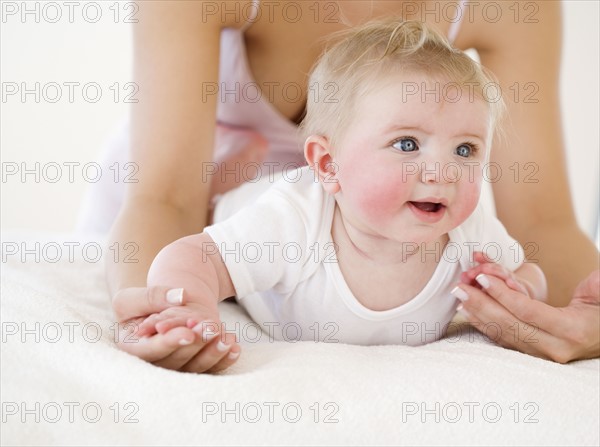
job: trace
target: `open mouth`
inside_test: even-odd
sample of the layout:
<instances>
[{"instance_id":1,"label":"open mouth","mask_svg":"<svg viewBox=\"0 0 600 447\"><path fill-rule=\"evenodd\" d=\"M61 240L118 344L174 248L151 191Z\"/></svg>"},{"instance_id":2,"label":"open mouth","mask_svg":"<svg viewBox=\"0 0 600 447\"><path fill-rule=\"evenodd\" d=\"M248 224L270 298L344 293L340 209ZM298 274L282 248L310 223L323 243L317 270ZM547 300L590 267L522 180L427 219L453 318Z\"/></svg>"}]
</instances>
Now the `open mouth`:
<instances>
[{"instance_id":1,"label":"open mouth","mask_svg":"<svg viewBox=\"0 0 600 447\"><path fill-rule=\"evenodd\" d=\"M434 213L438 212L441 209L445 207L441 203L425 202L410 202L411 204L420 210L425 212Z\"/></svg>"},{"instance_id":2,"label":"open mouth","mask_svg":"<svg viewBox=\"0 0 600 447\"><path fill-rule=\"evenodd\" d=\"M409 207L418 219L426 223L433 224L439 222L443 218L445 214L446 206L441 203L435 202L427 202L425 201L421 202L409 201L408 204Z\"/></svg>"}]
</instances>

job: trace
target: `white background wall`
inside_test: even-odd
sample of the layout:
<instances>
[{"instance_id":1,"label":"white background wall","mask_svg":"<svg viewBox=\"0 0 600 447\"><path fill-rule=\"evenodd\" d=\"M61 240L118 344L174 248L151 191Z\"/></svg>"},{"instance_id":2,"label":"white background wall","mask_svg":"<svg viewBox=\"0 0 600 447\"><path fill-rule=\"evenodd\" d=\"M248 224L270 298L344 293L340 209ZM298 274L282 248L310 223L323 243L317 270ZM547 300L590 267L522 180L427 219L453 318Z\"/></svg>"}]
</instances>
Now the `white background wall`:
<instances>
[{"instance_id":1,"label":"white background wall","mask_svg":"<svg viewBox=\"0 0 600 447\"><path fill-rule=\"evenodd\" d=\"M114 7L112 1L98 2L102 16L95 24L83 19L95 17L96 10L89 6L84 17L83 8L93 2L77 2L71 23L64 2L58 2L64 15L56 24L42 20L37 24L33 15L28 16L24 24L19 17L6 14L14 4L21 9L24 3L2 1L3 14L0 33L1 80L5 90L10 82L33 84L55 82L62 85L63 98L54 104L43 101L37 104L31 94L23 104L17 95L2 100L0 138L2 163L5 170L14 162L32 167L35 162L46 163L55 162L63 167L63 177L57 183L35 182L30 174L24 184L17 175L4 178L1 184L2 229L25 228L67 232L73 230L85 188L89 186L80 174L82 165L97 159L102 145L110 132L127 113L127 105L123 102L124 84L131 81L131 45L130 26L123 21L131 10L126 1ZM599 194L599 62L599 3L595 1L580 1L568 0L563 5L565 28L562 91L563 114L569 173L579 222L592 237L596 238ZM82 94L82 85L91 82L99 83L103 95L97 103L86 102ZM75 168L75 182L69 182L64 162L79 162L80 166ZM67 82L77 82L81 85L74 87L74 103L69 103ZM120 82L121 98L115 103L113 85ZM40 8L46 7L46 17L53 19L56 11L42 2ZM33 9L38 2L28 1L27 7ZM115 23L115 10L119 10L119 21Z\"/></svg>"}]
</instances>

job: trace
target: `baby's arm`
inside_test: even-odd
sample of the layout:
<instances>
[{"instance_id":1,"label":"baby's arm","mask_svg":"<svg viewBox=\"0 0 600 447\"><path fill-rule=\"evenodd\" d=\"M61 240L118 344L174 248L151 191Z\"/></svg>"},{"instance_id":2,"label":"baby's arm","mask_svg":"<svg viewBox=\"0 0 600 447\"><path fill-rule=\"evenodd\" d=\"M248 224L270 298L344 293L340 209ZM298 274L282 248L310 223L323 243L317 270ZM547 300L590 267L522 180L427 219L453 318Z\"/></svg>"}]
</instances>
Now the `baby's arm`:
<instances>
[{"instance_id":1,"label":"baby's arm","mask_svg":"<svg viewBox=\"0 0 600 447\"><path fill-rule=\"evenodd\" d=\"M512 289L523 293L536 300L547 301L547 284L545 276L540 267L535 264L529 262L525 262L513 272L499 264L493 262L486 258L482 252L474 252L474 260L480 264L461 274L461 280L474 286L476 277L480 274L485 274L493 275L505 281L508 287Z\"/></svg>"},{"instance_id":2,"label":"baby's arm","mask_svg":"<svg viewBox=\"0 0 600 447\"><path fill-rule=\"evenodd\" d=\"M541 301L547 301L547 284L545 276L541 268L537 265L529 262L525 262L517 269L512 273L517 277L521 284L523 284L527 290L529 296L534 299Z\"/></svg>"},{"instance_id":3,"label":"baby's arm","mask_svg":"<svg viewBox=\"0 0 600 447\"><path fill-rule=\"evenodd\" d=\"M179 306L165 310L159 314L149 317L141 324L138 332L140 336L147 335L155 331L162 333L166 332L173 327L181 325L193 326L204 321L215 323L208 328L205 323L201 329L209 329L215 332L215 325L220 330L220 321L218 311L218 303L225 298L235 295L235 290L227 269L212 238L206 232L179 239L163 248L155 258L149 270L147 282L149 286L158 285L185 289L185 301L184 306Z\"/></svg>"}]
</instances>

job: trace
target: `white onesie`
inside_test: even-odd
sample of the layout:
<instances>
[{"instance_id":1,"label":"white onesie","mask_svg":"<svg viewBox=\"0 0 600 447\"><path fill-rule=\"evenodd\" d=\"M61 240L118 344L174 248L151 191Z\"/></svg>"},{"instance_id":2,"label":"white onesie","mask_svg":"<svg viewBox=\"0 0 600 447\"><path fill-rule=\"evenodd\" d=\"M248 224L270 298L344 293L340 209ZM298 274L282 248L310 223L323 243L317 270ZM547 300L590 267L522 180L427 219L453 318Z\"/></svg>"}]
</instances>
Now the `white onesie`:
<instances>
[{"instance_id":1,"label":"white onesie","mask_svg":"<svg viewBox=\"0 0 600 447\"><path fill-rule=\"evenodd\" d=\"M229 272L236 292L236 300L265 331L277 339L322 341L365 345L394 344L421 345L441 338L455 314L458 300L450 294L453 284L460 280L460 272L471 268L472 251L481 250L512 272L524 262L524 252L519 243L509 236L501 223L491 214L484 212L481 201L471 216L459 226L448 233L449 241L431 279L415 297L401 306L386 311L375 311L367 308L354 297L337 264L331 231L335 201L316 180L312 169L307 166L274 174L278 180L266 173L255 183L248 183L224 195L215 206L214 224L204 229L215 242Z\"/></svg>"}]
</instances>

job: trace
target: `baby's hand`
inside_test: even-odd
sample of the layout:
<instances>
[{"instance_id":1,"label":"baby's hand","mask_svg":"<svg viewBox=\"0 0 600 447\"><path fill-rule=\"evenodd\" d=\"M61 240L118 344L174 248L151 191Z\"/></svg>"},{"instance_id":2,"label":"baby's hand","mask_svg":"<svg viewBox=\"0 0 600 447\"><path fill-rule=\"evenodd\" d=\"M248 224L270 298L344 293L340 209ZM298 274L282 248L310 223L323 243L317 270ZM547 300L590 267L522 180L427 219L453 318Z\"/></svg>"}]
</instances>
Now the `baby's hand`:
<instances>
[{"instance_id":1,"label":"baby's hand","mask_svg":"<svg viewBox=\"0 0 600 447\"><path fill-rule=\"evenodd\" d=\"M203 305L198 303L188 303L183 305L163 310L162 312L149 315L139 326L137 332L138 337L145 337L153 335L157 333L164 334L175 327L184 326L190 328L199 335L202 342L207 342L215 337L220 333L221 325L218 310L210 309Z\"/></svg>"},{"instance_id":2,"label":"baby's hand","mask_svg":"<svg viewBox=\"0 0 600 447\"><path fill-rule=\"evenodd\" d=\"M136 335L140 341L157 344L163 342L174 332L182 332L182 327L187 327L186 334L179 341L180 346L165 358L159 358L151 362L157 366L188 372L200 373L221 371L235 363L240 354L240 348L237 344L236 335L230 332L226 332L220 320L217 306L195 303L186 304L169 308L149 316L138 326ZM193 334L190 338L189 328Z\"/></svg>"},{"instance_id":3,"label":"baby's hand","mask_svg":"<svg viewBox=\"0 0 600 447\"><path fill-rule=\"evenodd\" d=\"M480 274L492 275L505 281L506 285L513 290L523 293L531 298L531 294L525 283L518 278L515 274L503 266L488 259L483 252L475 251L473 256L474 260L480 264L461 274L461 281L469 285L476 287L481 288L480 284L474 279Z\"/></svg>"}]
</instances>

